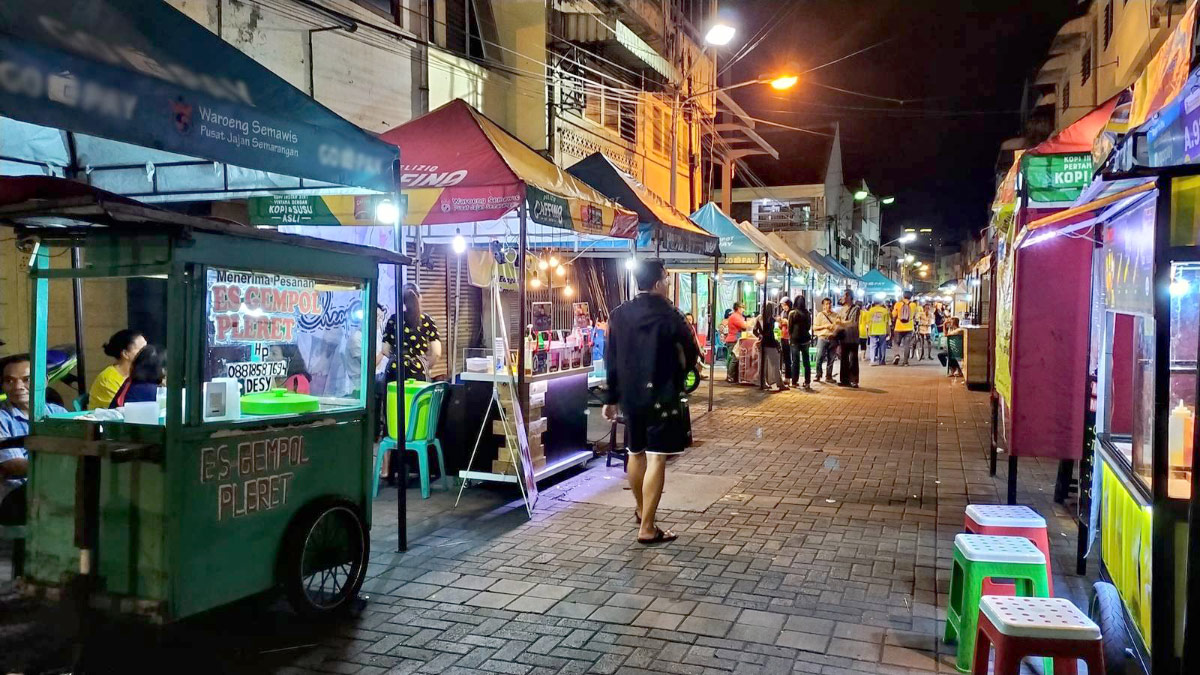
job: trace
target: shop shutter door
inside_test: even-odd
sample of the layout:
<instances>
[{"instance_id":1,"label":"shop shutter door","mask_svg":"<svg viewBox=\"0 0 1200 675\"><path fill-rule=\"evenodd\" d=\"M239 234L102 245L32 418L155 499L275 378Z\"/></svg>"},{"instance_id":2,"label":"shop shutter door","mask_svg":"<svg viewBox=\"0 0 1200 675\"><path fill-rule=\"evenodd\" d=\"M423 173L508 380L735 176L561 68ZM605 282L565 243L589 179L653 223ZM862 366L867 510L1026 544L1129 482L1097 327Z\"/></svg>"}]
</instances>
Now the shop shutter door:
<instances>
[{"instance_id":1,"label":"shop shutter door","mask_svg":"<svg viewBox=\"0 0 1200 675\"><path fill-rule=\"evenodd\" d=\"M461 372L464 368L462 361L462 352L465 347L478 346L480 319L480 290L467 283L467 272L465 260L462 266L463 281L458 313L458 320L452 324L450 320L454 311L455 266L452 253L447 245L426 246L426 253L422 258L419 283L422 293L422 308L434 321L438 327L442 342L443 355L438 364L433 364L431 376L435 378L447 376L451 344L451 331L455 331L456 371ZM412 277L411 267L408 276Z\"/></svg>"}]
</instances>

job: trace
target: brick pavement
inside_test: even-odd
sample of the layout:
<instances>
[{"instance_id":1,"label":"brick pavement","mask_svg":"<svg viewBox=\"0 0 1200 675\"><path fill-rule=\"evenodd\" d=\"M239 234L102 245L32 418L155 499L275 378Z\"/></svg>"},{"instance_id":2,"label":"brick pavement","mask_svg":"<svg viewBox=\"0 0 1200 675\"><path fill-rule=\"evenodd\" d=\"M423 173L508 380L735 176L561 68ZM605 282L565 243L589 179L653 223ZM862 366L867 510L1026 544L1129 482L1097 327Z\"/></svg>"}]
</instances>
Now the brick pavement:
<instances>
[{"instance_id":1,"label":"brick pavement","mask_svg":"<svg viewBox=\"0 0 1200 675\"><path fill-rule=\"evenodd\" d=\"M719 383L717 410L695 421L697 445L668 471L737 477L736 487L704 512L665 512L662 520L681 535L677 542L656 548L637 547L630 510L568 501L571 479L546 488L532 521L512 492L488 486L469 489L460 508L451 510L452 496L440 492L423 502L410 490L410 551L395 553L395 498L385 494L377 503L366 604L357 616L338 626L299 626L277 609L232 611L201 623L167 650L170 659L201 658L232 672L443 673L908 673L953 672L953 651L939 644L952 540L967 502L996 502L1004 496L1004 474L987 476L988 397L948 382L935 366L863 368L863 389L856 391L818 384L818 393L769 394ZM1090 580L1072 576L1075 528L1050 501L1054 465L1023 461L1021 498L1049 516L1057 589L1081 603ZM31 630L0 621L0 652ZM227 639L232 624L241 639Z\"/></svg>"}]
</instances>

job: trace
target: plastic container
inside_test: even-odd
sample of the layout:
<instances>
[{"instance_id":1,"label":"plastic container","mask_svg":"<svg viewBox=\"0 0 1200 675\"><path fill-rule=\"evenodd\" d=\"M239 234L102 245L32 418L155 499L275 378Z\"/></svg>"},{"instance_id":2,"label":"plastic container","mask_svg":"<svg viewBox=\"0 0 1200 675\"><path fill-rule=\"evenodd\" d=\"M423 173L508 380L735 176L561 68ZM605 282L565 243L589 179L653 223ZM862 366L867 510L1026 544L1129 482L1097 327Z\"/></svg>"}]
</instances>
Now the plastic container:
<instances>
[{"instance_id":1,"label":"plastic container","mask_svg":"<svg viewBox=\"0 0 1200 675\"><path fill-rule=\"evenodd\" d=\"M491 359L486 357L474 357L466 359L466 368L467 372L478 373L486 373L490 372L489 367L491 364Z\"/></svg>"},{"instance_id":2,"label":"plastic container","mask_svg":"<svg viewBox=\"0 0 1200 675\"><path fill-rule=\"evenodd\" d=\"M389 438L400 439L394 417L397 386L395 382L389 382L387 388L385 416L387 420L387 427ZM431 385L430 383L416 380L406 380L404 388L405 395L404 420L404 427L407 431L413 398L416 393ZM428 410L427 408L417 420L417 433L423 437L427 434Z\"/></svg>"},{"instance_id":3,"label":"plastic container","mask_svg":"<svg viewBox=\"0 0 1200 675\"><path fill-rule=\"evenodd\" d=\"M249 415L276 415L295 414L320 411L320 404L317 397L290 392L285 389L275 389L270 391L245 395L241 397L240 402L241 413Z\"/></svg>"}]
</instances>

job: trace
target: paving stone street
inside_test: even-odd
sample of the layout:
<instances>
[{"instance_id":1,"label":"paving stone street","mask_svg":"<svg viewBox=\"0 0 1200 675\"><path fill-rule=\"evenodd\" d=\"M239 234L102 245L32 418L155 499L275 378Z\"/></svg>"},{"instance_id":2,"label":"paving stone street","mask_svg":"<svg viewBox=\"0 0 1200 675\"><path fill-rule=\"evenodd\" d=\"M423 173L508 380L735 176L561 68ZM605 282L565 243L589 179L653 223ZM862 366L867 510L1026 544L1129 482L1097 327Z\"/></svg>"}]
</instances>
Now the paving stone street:
<instances>
[{"instance_id":1,"label":"paving stone street","mask_svg":"<svg viewBox=\"0 0 1200 675\"><path fill-rule=\"evenodd\" d=\"M626 507L605 506L571 499L592 480L619 480L619 470L594 459L589 469L543 489L534 518L529 520L514 488L470 487L455 510L452 496L437 490L428 501L409 491L410 549L396 553L394 490L385 491L376 504L370 574L363 591L371 597L356 617L336 626L294 628L289 613L272 608L248 610L198 622L184 641L162 649L231 672L441 673L909 673L954 672L952 648L940 644L952 543L967 503L1000 503L1005 493L1004 461L996 478L987 475L988 394L970 392L933 364L910 367L864 367L860 391L816 384L817 392L769 394L719 382L715 412L704 415L706 384L693 399L697 445L668 468L666 492L672 491L672 475L707 476L733 486L703 510L666 510L661 521L680 534L678 541L654 548L636 545L631 496ZM1021 466L1020 499L1048 517L1057 592L1081 603L1091 580L1074 575L1075 529L1065 508L1051 503L1055 464L1024 461ZM0 652L34 628L2 620ZM242 634L241 640L207 638L219 626Z\"/></svg>"}]
</instances>

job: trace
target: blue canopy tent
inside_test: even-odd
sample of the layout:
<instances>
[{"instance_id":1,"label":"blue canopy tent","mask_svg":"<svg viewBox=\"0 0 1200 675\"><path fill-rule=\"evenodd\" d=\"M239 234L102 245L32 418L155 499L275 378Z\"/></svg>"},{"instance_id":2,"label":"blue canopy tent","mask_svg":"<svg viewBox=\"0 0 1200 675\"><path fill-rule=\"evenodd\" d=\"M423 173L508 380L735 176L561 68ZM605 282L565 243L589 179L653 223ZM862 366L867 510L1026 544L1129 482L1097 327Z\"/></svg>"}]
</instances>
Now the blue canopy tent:
<instances>
[{"instance_id":1,"label":"blue canopy tent","mask_svg":"<svg viewBox=\"0 0 1200 675\"><path fill-rule=\"evenodd\" d=\"M285 190L321 189L326 192L341 186L390 194L396 190L397 149L338 116L257 62L166 3L137 0L44 0L0 3L0 59L13 86L0 86L0 175L51 175L85 179L93 186L146 201L191 200L278 193Z\"/></svg>"},{"instance_id":2,"label":"blue canopy tent","mask_svg":"<svg viewBox=\"0 0 1200 675\"><path fill-rule=\"evenodd\" d=\"M736 273L753 275L756 286L765 284L765 276L761 279L757 278L759 272L765 273L768 255L767 251L749 238L734 220L721 211L715 203L709 202L692 214L691 220L708 232L718 237L720 253L719 266L721 274ZM731 300L743 302L752 298L756 310L761 295L757 290L753 296L746 296L739 289ZM739 279L722 280L741 290L743 281Z\"/></svg>"},{"instance_id":3,"label":"blue canopy tent","mask_svg":"<svg viewBox=\"0 0 1200 675\"><path fill-rule=\"evenodd\" d=\"M875 298L879 296L890 297L894 297L900 295L902 291L900 284L886 277L883 273L878 270L872 269L862 277L863 285L864 289L868 297Z\"/></svg>"}]
</instances>

